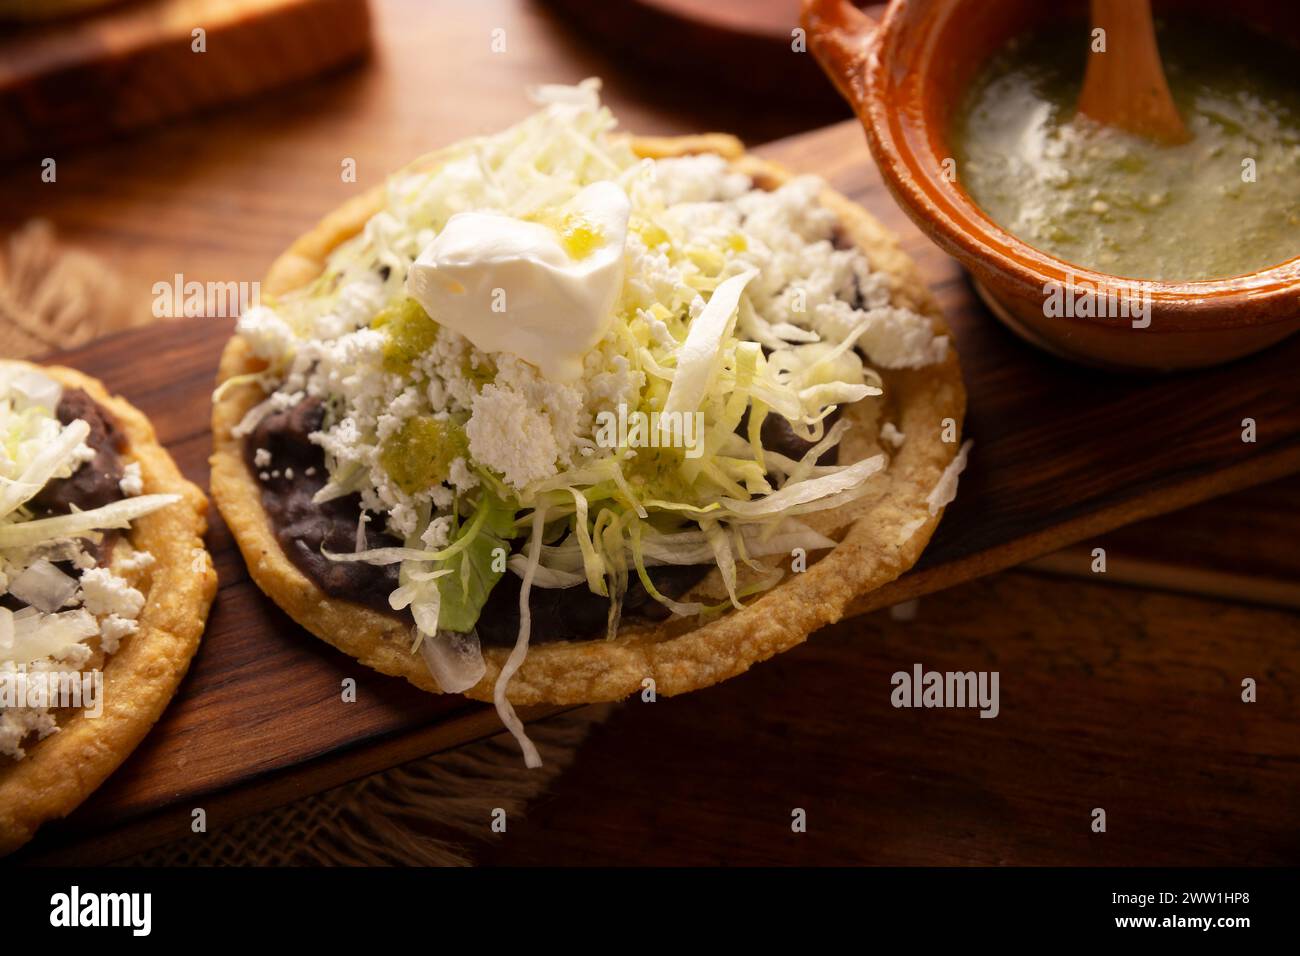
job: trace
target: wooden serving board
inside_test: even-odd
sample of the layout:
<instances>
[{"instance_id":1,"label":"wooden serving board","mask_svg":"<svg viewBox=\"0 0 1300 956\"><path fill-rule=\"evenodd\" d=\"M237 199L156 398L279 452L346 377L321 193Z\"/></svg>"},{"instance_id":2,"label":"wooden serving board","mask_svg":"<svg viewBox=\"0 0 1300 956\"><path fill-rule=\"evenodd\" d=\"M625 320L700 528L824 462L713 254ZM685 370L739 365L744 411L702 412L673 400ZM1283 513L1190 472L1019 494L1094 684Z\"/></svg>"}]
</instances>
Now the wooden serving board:
<instances>
[{"instance_id":1,"label":"wooden serving board","mask_svg":"<svg viewBox=\"0 0 1300 956\"><path fill-rule=\"evenodd\" d=\"M1279 481L1197 505L1160 519L1119 528L1085 544L1078 544L1027 563L1027 567L1051 573L1091 577L1091 548L1101 545L1108 554L1107 580L1141 587L1178 591L1300 611L1300 474Z\"/></svg>"},{"instance_id":2,"label":"wooden serving board","mask_svg":"<svg viewBox=\"0 0 1300 956\"><path fill-rule=\"evenodd\" d=\"M312 76L361 56L370 46L368 0L134 0L85 15L24 26L0 25L0 159L33 154L57 158L62 148L98 140ZM194 30L204 30L202 52L195 51Z\"/></svg>"},{"instance_id":3,"label":"wooden serving board","mask_svg":"<svg viewBox=\"0 0 1300 956\"><path fill-rule=\"evenodd\" d=\"M794 169L820 173L896 230L942 301L962 359L970 400L965 432L976 442L957 498L916 570L857 604L855 611L890 605L1084 541L1127 523L1300 470L1300 336L1261 355L1217 369L1162 377L1127 377L1076 368L1020 342L988 315L955 263L927 242L891 201L870 162L857 125L847 123L773 144L757 151ZM69 820L46 828L23 857L65 861L104 860L188 833L192 808L207 810L209 830L240 816L499 730L493 710L457 697L436 698L362 668L296 627L253 587L232 540L214 510L209 538L222 583L203 645L182 689L150 737L120 771ZM189 478L206 485L209 399L219 352L231 331L231 320L189 319L123 333L53 358L98 376L145 411ZM340 683L347 676L358 681L358 702L341 704ZM1258 441L1242 443L1241 421L1255 419ZM781 658L758 666L782 668Z\"/></svg>"}]
</instances>

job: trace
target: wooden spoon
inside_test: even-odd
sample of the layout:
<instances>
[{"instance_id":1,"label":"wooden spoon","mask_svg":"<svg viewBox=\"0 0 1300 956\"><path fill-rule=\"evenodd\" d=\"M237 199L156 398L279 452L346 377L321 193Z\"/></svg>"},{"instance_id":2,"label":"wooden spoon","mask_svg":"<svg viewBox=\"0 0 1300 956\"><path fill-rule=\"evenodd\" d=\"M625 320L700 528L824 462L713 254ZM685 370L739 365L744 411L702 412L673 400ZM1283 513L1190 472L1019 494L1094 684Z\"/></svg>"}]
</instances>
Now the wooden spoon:
<instances>
[{"instance_id":1,"label":"wooden spoon","mask_svg":"<svg viewBox=\"0 0 1300 956\"><path fill-rule=\"evenodd\" d=\"M1188 141L1191 137L1172 99L1162 65L1156 41L1150 0L1091 0L1092 25L1105 31L1105 52L1090 52L1078 112L1104 124L1117 127L1161 143L1176 144Z\"/></svg>"}]
</instances>

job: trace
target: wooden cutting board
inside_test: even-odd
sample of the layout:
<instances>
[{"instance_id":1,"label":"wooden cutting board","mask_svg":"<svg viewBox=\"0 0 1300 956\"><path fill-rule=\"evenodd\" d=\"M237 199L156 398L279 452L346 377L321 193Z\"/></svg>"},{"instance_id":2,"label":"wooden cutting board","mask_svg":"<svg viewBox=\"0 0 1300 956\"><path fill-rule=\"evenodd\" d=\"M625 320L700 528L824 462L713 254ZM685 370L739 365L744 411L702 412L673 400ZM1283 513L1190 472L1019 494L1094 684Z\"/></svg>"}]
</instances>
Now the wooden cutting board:
<instances>
[{"instance_id":1,"label":"wooden cutting board","mask_svg":"<svg viewBox=\"0 0 1300 956\"><path fill-rule=\"evenodd\" d=\"M94 141L312 76L363 55L370 45L368 0L134 0L81 16L22 26L0 22L0 159L29 155L58 159L61 149ZM199 45L194 31L203 30Z\"/></svg>"},{"instance_id":2,"label":"wooden cutting board","mask_svg":"<svg viewBox=\"0 0 1300 956\"><path fill-rule=\"evenodd\" d=\"M958 496L916 570L858 603L858 612L928 593L1092 538L1120 525L1300 470L1300 336L1258 356L1217 369L1162 377L1127 377L1077 368L1027 346L994 322L954 262L928 243L889 199L853 122L772 144L757 151L797 170L820 173L896 230L939 297L955 334L970 396L966 432L976 443ZM27 859L86 861L114 858L188 833L191 809L204 807L210 829L249 813L499 730L493 710L457 697L435 698L361 667L299 629L253 587L228 533L214 510L209 538L222 583L203 645L180 692L149 738L115 776L70 819L47 828L24 854ZM145 411L189 478L206 486L209 398L219 352L231 329L231 320L189 319L120 334L54 358L98 376ZM340 703L340 682L348 676L358 681L357 703ZM1243 444L1241 421L1256 421L1257 442ZM782 668L780 657L759 667Z\"/></svg>"},{"instance_id":3,"label":"wooden cutting board","mask_svg":"<svg viewBox=\"0 0 1300 956\"><path fill-rule=\"evenodd\" d=\"M1233 601L1300 610L1300 475L1292 477L1197 505L1159 519L1157 528L1146 522L1121 527L1087 543L1078 544L1027 563L1027 567L1044 572L1090 577L1090 548L1102 545L1108 553L1107 582L1186 592Z\"/></svg>"}]
</instances>

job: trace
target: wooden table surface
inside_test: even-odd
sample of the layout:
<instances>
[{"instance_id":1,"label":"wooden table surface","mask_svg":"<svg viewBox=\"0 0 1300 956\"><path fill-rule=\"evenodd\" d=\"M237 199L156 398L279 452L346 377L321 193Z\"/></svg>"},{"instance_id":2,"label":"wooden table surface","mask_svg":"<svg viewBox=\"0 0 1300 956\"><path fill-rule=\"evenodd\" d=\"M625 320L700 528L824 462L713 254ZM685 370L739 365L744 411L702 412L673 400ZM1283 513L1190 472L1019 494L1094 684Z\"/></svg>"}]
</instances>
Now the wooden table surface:
<instances>
[{"instance_id":1,"label":"wooden table surface","mask_svg":"<svg viewBox=\"0 0 1300 956\"><path fill-rule=\"evenodd\" d=\"M52 219L65 239L100 255L124 277L142 322L148 320L153 284L179 274L196 281L259 281L272 259L326 211L382 181L396 165L461 137L497 131L530 111L526 87L547 82L571 83L596 74L605 80L604 98L625 128L652 135L726 129L753 143L765 142L849 115L847 107L837 114L758 110L733 96L712 98L691 87L628 74L576 37L543 3L481 0L371 0L375 51L370 63L183 122L175 122L107 146L57 152L57 181L44 184L40 157L0 165L0 228L6 233L34 215ZM356 182L342 182L341 163L355 159ZM506 52L492 53L493 30L502 30Z\"/></svg>"},{"instance_id":2,"label":"wooden table surface","mask_svg":"<svg viewBox=\"0 0 1300 956\"><path fill-rule=\"evenodd\" d=\"M1115 574L1076 583L1059 574L1086 574L1086 552L1060 555L1044 569L1003 573L923 600L916 620L903 625L881 614L832 628L804 646L718 689L652 705L622 704L531 816L481 848L489 862L1293 863L1300 859L1300 748L1294 728L1300 692L1300 620L1294 613L1298 485L1292 480L1144 525L1109 544ZM375 4L376 57L368 66L114 144L60 156L58 183L42 184L36 161L0 166L0 231L40 214L54 221L65 239L100 255L121 272L145 322L153 284L181 272L188 281L256 280L278 251L328 209L379 180L397 161L454 138L498 128L526 111L522 88L531 83L604 75L607 100L628 128L653 134L727 128L756 143L827 118L725 98L628 72L586 46L539 4L387 0ZM967 711L894 711L888 704L888 675L917 661L936 669L1001 669L1004 713L988 722ZM1109 833L1091 834L1088 814L1097 805L1109 809ZM1245 595L1253 604L1234 599L1237 583L1262 579L1278 584ZM1240 679L1260 680L1260 703L1239 702ZM790 809L809 810L809 834L790 833ZM357 160L358 183L341 182L340 163ZM492 30L504 29L506 53L491 53ZM1096 381L1084 373L1058 367L1084 388ZM1122 577L1162 589L1113 586ZM1214 598L1172 592L1210 591Z\"/></svg>"}]
</instances>

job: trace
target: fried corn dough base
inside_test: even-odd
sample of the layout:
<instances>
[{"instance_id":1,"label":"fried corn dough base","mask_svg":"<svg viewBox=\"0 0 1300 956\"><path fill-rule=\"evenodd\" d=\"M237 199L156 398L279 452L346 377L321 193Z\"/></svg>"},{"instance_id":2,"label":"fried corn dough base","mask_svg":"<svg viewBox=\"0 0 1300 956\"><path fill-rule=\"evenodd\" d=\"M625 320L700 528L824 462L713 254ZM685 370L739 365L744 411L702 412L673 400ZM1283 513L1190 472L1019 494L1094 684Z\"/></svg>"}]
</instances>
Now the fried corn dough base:
<instances>
[{"instance_id":1,"label":"fried corn dough base","mask_svg":"<svg viewBox=\"0 0 1300 956\"><path fill-rule=\"evenodd\" d=\"M217 585L217 576L202 540L206 527L207 499L198 487L184 479L144 415L121 398L110 396L98 381L69 368L31 366L70 387L82 388L117 420L128 441L122 457L140 464L145 493L174 493L182 496L178 502L133 521L128 540L134 549L151 551L156 561L131 582L147 596L137 632L122 639L120 647L103 666L103 714L94 720L81 712L58 714L59 731L27 747L24 760L0 757L0 855L8 854L29 840L43 822L68 815L126 759L154 725L173 696L196 651Z\"/></svg>"},{"instance_id":2,"label":"fried corn dough base","mask_svg":"<svg viewBox=\"0 0 1300 956\"><path fill-rule=\"evenodd\" d=\"M582 703L622 699L653 678L657 694L672 695L711 686L804 641L811 632L840 618L852 598L890 582L916 562L942 515L930 515L926 499L959 447L939 439L944 418L962 423L966 401L957 358L951 348L945 362L924 369L883 372L885 395L845 410L856 422L842 444L842 463L876 454L879 425L888 420L907 436L867 497L838 510L804 516L807 523L824 531L843 531L841 543L802 573L793 574L745 608L705 621L681 619L624 627L616 639L534 645L507 688L514 705ZM351 602L330 598L298 570L281 549L261 505L259 488L231 431L264 395L255 383L229 388L213 410L212 493L260 588L307 630L368 666L436 693L440 690L418 654L412 654L410 630L399 621ZM937 304L893 236L861 207L827 189L821 201L838 215L843 232L866 253L874 269L889 274L895 303L928 315L941 333L947 331ZM283 294L318 277L331 250L355 234L383 203L382 187L346 203L299 239L274 263L263 285L267 294ZM735 137L714 134L679 138L633 138L638 156L659 158L705 152L720 153L763 188L775 188L792 175L780 167L746 154ZM218 381L262 368L240 337L233 337L224 351ZM465 695L488 702L508 650L485 648L486 675ZM716 594L721 587L714 571L693 594Z\"/></svg>"}]
</instances>

